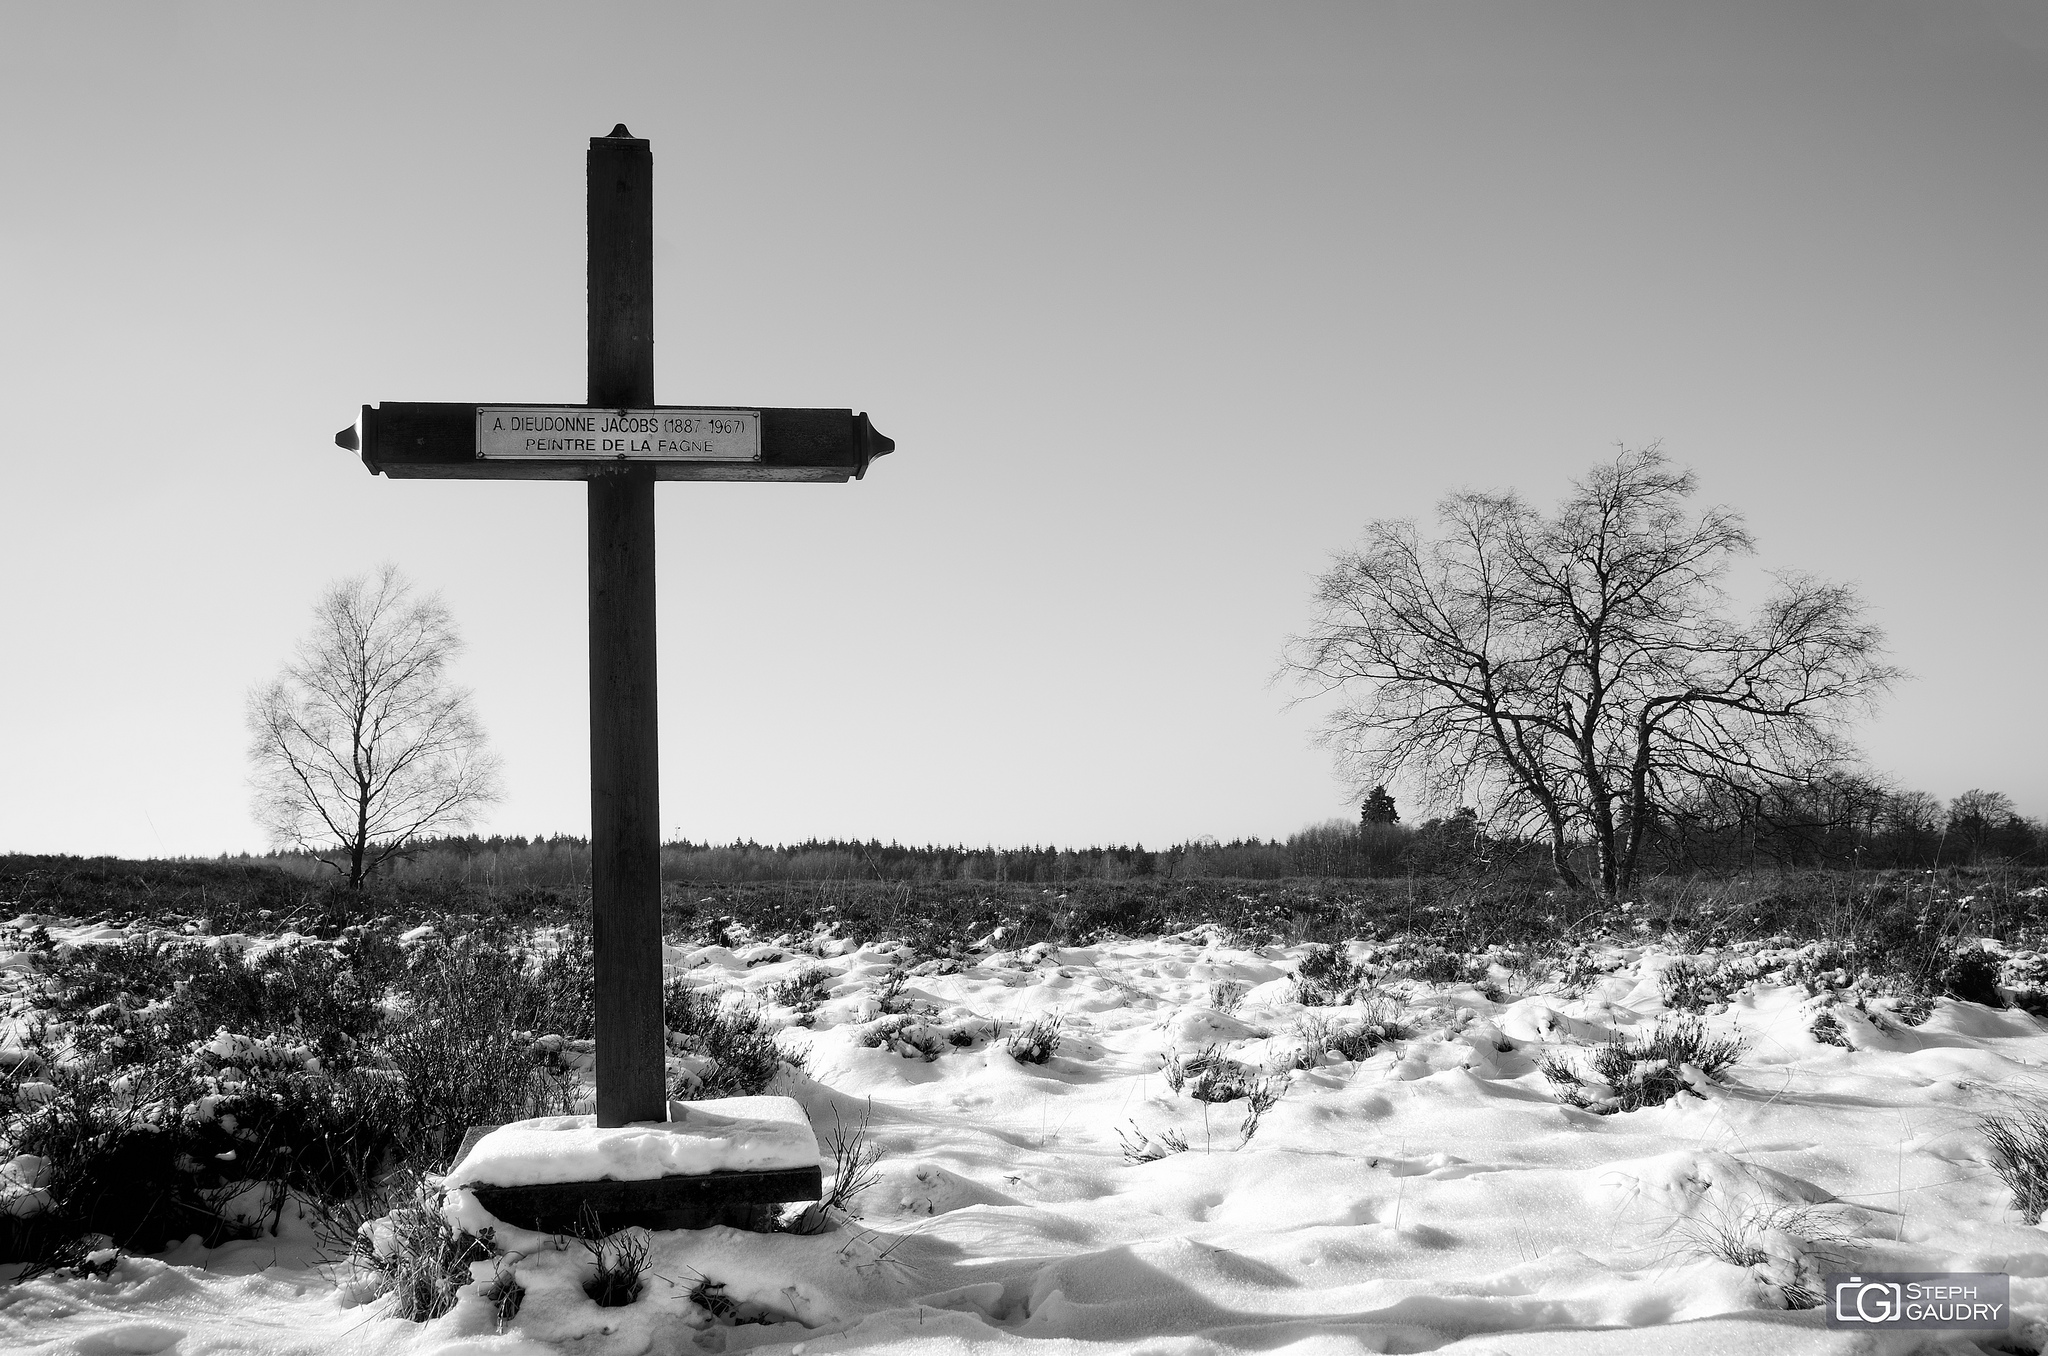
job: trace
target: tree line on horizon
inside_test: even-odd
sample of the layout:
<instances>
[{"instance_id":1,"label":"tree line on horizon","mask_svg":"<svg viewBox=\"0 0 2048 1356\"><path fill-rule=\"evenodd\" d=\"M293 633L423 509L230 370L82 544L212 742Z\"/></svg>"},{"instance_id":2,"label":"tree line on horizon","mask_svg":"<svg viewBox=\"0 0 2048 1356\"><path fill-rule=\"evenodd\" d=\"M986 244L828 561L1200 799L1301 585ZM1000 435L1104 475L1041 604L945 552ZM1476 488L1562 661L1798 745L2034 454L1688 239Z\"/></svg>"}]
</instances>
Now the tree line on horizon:
<instances>
[{"instance_id":1,"label":"tree line on horizon","mask_svg":"<svg viewBox=\"0 0 2048 1356\"><path fill-rule=\"evenodd\" d=\"M1546 841L1491 832L1471 808L1407 825L1390 794L1377 787L1356 820L1333 819L1281 838L1198 839L1155 850L1136 845L978 847L832 839L783 844L670 841L661 848L663 880L699 884L806 881L985 881L1056 885L1085 880L1444 876L1544 873L1550 865ZM1656 833L1649 862L1657 874L1770 870L1885 870L2041 864L2048 859L2048 826L2020 815L2004 793L1972 789L1945 804L1924 793L1894 791L1869 780L1844 777L1730 809L1718 820L1697 816ZM588 883L589 840L572 834L542 837L461 835L422 840L386 862L381 873L394 879L459 881L507 886L576 887ZM277 853L229 860L267 861L309 876L323 869L310 853Z\"/></svg>"},{"instance_id":2,"label":"tree line on horizon","mask_svg":"<svg viewBox=\"0 0 2048 1356\"><path fill-rule=\"evenodd\" d=\"M1330 698L1322 736L1365 799L1359 824L1318 824L1281 840L1192 841L1153 852L1141 846L974 848L828 840L789 845L672 843L661 849L664 879L732 882L803 879L1057 881L1092 879L1440 874L1509 868L1546 871L1559 885L1616 899L1653 874L1766 866L1910 868L2040 860L2044 831L1997 791L1971 790L1947 805L1869 772L1853 742L1855 721L1901 679L1853 587L1786 570L1752 614L1737 615L1724 589L1733 562L1756 548L1734 509L1691 505L1697 479L1650 445L1599 463L1547 514L1510 491L1452 493L1439 504L1433 534L1409 520L1379 520L1319 578L1310 627L1290 641L1282 665L1314 697ZM445 677L460 642L446 608L391 567L332 586L315 609L316 624L275 680L248 697L255 810L287 866L333 871L357 889L374 873L499 876L532 884L580 884L589 852L581 840L459 837L499 795L498 767L464 692ZM1387 784L1413 787L1425 804L1454 812L1404 826Z\"/></svg>"}]
</instances>

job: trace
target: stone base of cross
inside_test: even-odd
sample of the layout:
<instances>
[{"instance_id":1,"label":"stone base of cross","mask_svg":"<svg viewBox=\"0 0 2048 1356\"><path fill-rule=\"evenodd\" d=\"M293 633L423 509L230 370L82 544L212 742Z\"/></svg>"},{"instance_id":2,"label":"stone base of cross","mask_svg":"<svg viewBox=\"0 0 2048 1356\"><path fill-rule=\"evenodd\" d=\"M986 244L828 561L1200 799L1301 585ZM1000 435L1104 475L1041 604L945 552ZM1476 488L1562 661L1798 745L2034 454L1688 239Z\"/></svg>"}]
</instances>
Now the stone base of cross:
<instances>
[{"instance_id":1,"label":"stone base of cross","mask_svg":"<svg viewBox=\"0 0 2048 1356\"><path fill-rule=\"evenodd\" d=\"M669 1103L665 1121L599 1128L590 1116L546 1117L472 1130L446 1176L446 1186L462 1193L450 1207L469 1227L515 1228L549 1235L612 1231L633 1225L657 1230L722 1225L759 1230L771 1223L775 1205L818 1199L823 1192L816 1136L802 1107L791 1097L758 1096Z\"/></svg>"}]
</instances>

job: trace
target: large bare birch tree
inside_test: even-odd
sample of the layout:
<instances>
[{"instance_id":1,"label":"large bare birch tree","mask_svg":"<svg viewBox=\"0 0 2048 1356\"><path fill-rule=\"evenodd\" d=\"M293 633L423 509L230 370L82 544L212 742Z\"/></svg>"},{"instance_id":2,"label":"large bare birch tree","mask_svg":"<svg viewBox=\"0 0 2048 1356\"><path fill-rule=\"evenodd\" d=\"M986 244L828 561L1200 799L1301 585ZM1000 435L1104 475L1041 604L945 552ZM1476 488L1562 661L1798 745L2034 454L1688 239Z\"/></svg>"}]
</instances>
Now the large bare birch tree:
<instances>
[{"instance_id":1,"label":"large bare birch tree","mask_svg":"<svg viewBox=\"0 0 2048 1356\"><path fill-rule=\"evenodd\" d=\"M306 851L360 888L367 876L425 832L467 828L477 811L497 798L497 766L465 690L449 684L445 669L462 645L450 614L437 596L419 597L395 566L385 565L374 576L345 579L331 586L315 606L315 624L275 680L250 692L247 714L255 816L278 847Z\"/></svg>"},{"instance_id":2,"label":"large bare birch tree","mask_svg":"<svg viewBox=\"0 0 2048 1356\"><path fill-rule=\"evenodd\" d=\"M1732 561L1755 548L1739 516L1726 508L1692 509L1695 480L1652 447L1623 453L1594 469L1551 516L1537 512L1512 493L1458 493L1439 503L1436 536L1426 538L1411 521L1379 521L1319 579L1313 625L1290 643L1286 666L1317 691L1338 696L1322 735L1361 787L1405 775L1437 804L1473 804L1501 830L1545 839L1561 882L1584 886L1569 857L1574 845L1591 843L1601 892L1611 896L1636 884L1648 834L1715 788L1756 791L1851 764L1848 722L1896 678L1852 588L1787 572L1753 618L1733 619L1721 584Z\"/></svg>"}]
</instances>

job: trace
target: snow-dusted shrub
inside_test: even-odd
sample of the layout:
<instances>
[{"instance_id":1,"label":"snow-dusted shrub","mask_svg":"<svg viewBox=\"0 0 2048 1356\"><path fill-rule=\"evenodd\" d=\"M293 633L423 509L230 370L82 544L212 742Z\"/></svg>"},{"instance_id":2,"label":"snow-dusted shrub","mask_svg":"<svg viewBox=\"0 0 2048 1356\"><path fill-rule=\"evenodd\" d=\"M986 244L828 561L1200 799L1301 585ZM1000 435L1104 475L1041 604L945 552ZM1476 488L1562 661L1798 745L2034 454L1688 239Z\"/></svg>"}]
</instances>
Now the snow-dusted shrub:
<instances>
[{"instance_id":1,"label":"snow-dusted shrub","mask_svg":"<svg viewBox=\"0 0 2048 1356\"><path fill-rule=\"evenodd\" d=\"M869 1117L864 1115L858 1126L849 1127L839 1120L835 1111L834 1128L827 1145L832 1159L831 1183L820 1200L807 1205L784 1225L788 1231L800 1234L817 1234L829 1229L837 1217L858 1217L854 1201L880 1179L877 1167L883 1152L869 1135Z\"/></svg>"},{"instance_id":2,"label":"snow-dusted shrub","mask_svg":"<svg viewBox=\"0 0 2048 1356\"><path fill-rule=\"evenodd\" d=\"M1306 947L1292 980L1294 999L1305 1006L1338 1006L1355 1001L1359 993L1372 983L1372 975L1342 947L1317 943Z\"/></svg>"},{"instance_id":3,"label":"snow-dusted shrub","mask_svg":"<svg viewBox=\"0 0 2048 1356\"><path fill-rule=\"evenodd\" d=\"M2028 1225L2038 1224L2048 1209L2048 1110L2029 1108L2011 1115L1988 1117L1978 1123L1989 1144L1991 1165L2011 1193L2013 1206Z\"/></svg>"},{"instance_id":4,"label":"snow-dusted shrub","mask_svg":"<svg viewBox=\"0 0 2048 1356\"><path fill-rule=\"evenodd\" d=\"M455 1306L458 1291L472 1280L471 1263L493 1258L497 1252L491 1229L473 1235L452 1226L441 1211L440 1192L421 1182L412 1197L382 1217L364 1224L354 1255L357 1266L374 1277L380 1291L390 1296L392 1313L411 1322L426 1322L444 1315Z\"/></svg>"},{"instance_id":5,"label":"snow-dusted shrub","mask_svg":"<svg viewBox=\"0 0 2048 1356\"><path fill-rule=\"evenodd\" d=\"M1659 976L1660 994L1665 1005L1672 1010L1693 1013L1703 1012L1708 1006L1727 1000L1716 973L1703 969L1692 960L1679 960L1665 967Z\"/></svg>"},{"instance_id":6,"label":"snow-dusted shrub","mask_svg":"<svg viewBox=\"0 0 2048 1356\"><path fill-rule=\"evenodd\" d=\"M402 1078L397 1134L408 1156L424 1164L444 1164L471 1126L498 1124L525 1116L544 1073L530 1056L531 1038L516 1027L506 991L483 977L462 953L450 953L445 968L417 979L412 1004L393 1019L382 1048Z\"/></svg>"},{"instance_id":7,"label":"snow-dusted shrub","mask_svg":"<svg viewBox=\"0 0 2048 1356\"><path fill-rule=\"evenodd\" d=\"M1998 988L2000 966L1996 956L1984 950L1972 947L1955 951L1941 973L1942 990L1953 998L2003 1009L2005 1002Z\"/></svg>"},{"instance_id":8,"label":"snow-dusted shrub","mask_svg":"<svg viewBox=\"0 0 2048 1356\"><path fill-rule=\"evenodd\" d=\"M43 929L44 947L28 949L37 970L37 1001L59 1014L72 1015L124 998L138 1004L167 997L186 972L175 952L190 949L190 945L160 936L132 937L122 941L81 946L54 946Z\"/></svg>"},{"instance_id":9,"label":"snow-dusted shrub","mask_svg":"<svg viewBox=\"0 0 2048 1356\"><path fill-rule=\"evenodd\" d=\"M38 961L55 951L57 944L47 925L40 922L25 926L17 922L0 923L0 951L28 953L32 961Z\"/></svg>"},{"instance_id":10,"label":"snow-dusted shrub","mask_svg":"<svg viewBox=\"0 0 2048 1356\"><path fill-rule=\"evenodd\" d=\"M1026 1024L1010 1034L1005 1041L1005 1048L1013 1058L1022 1063L1044 1065L1056 1053L1061 1043L1063 1018L1058 1014L1051 1014Z\"/></svg>"},{"instance_id":11,"label":"snow-dusted shrub","mask_svg":"<svg viewBox=\"0 0 2048 1356\"><path fill-rule=\"evenodd\" d=\"M556 936L553 946L539 949L529 941L514 950L529 971L516 995L515 1021L521 1029L561 1035L571 1040L592 1038L595 1034L595 954L590 929L579 920Z\"/></svg>"},{"instance_id":12,"label":"snow-dusted shrub","mask_svg":"<svg viewBox=\"0 0 2048 1356\"><path fill-rule=\"evenodd\" d=\"M1130 1123L1133 1136L1126 1136L1121 1129L1116 1129L1125 1161L1133 1163L1148 1162L1187 1151L1189 1146L1184 1136L1170 1128L1149 1136L1133 1119Z\"/></svg>"},{"instance_id":13,"label":"snow-dusted shrub","mask_svg":"<svg viewBox=\"0 0 2048 1356\"><path fill-rule=\"evenodd\" d=\"M1539 1067L1565 1103L1604 1115L1658 1106L1683 1093L1693 1093L1685 1072L1688 1066L1713 1080L1739 1059L1746 1046L1740 1036L1712 1036L1702 1021L1692 1016L1661 1022L1649 1034L1616 1033L1590 1052L1588 1073L1582 1073L1567 1060L1552 1054Z\"/></svg>"},{"instance_id":14,"label":"snow-dusted shrub","mask_svg":"<svg viewBox=\"0 0 2048 1356\"><path fill-rule=\"evenodd\" d=\"M1808 1025L1808 1032L1816 1041L1852 1050L1854 1046L1842 1023L1831 1007L1823 1007L1814 1013Z\"/></svg>"},{"instance_id":15,"label":"snow-dusted shrub","mask_svg":"<svg viewBox=\"0 0 2048 1356\"><path fill-rule=\"evenodd\" d=\"M689 1300L721 1323L735 1323L739 1316L739 1306L728 1294L725 1284L699 1273L688 1294Z\"/></svg>"},{"instance_id":16,"label":"snow-dusted shrub","mask_svg":"<svg viewBox=\"0 0 2048 1356\"><path fill-rule=\"evenodd\" d=\"M1226 1057L1217 1046L1212 1045L1185 1056L1176 1052L1168 1055L1162 1073L1170 1089L1198 1101L1213 1104L1246 1099L1269 1106L1275 1101L1284 1085L1284 1079L1269 1076Z\"/></svg>"},{"instance_id":17,"label":"snow-dusted shrub","mask_svg":"<svg viewBox=\"0 0 2048 1356\"><path fill-rule=\"evenodd\" d=\"M1896 995L1891 1001L1890 1008L1891 1016L1905 1027L1917 1027L1925 1023L1932 1014L1933 1001L1925 992L1910 991Z\"/></svg>"},{"instance_id":18,"label":"snow-dusted shrub","mask_svg":"<svg viewBox=\"0 0 2048 1356\"><path fill-rule=\"evenodd\" d=\"M1215 1010L1227 1015L1236 1012L1251 987L1242 981L1232 980L1213 980L1209 982L1207 994L1208 1005Z\"/></svg>"},{"instance_id":19,"label":"snow-dusted shrub","mask_svg":"<svg viewBox=\"0 0 2048 1356\"><path fill-rule=\"evenodd\" d=\"M877 1010L884 1014L901 1014L910 1011L910 1001L904 993L907 982L906 972L901 967L890 970L873 985L873 995L878 1005Z\"/></svg>"},{"instance_id":20,"label":"snow-dusted shrub","mask_svg":"<svg viewBox=\"0 0 2048 1356\"><path fill-rule=\"evenodd\" d=\"M416 948L397 984L403 1005L379 1033L379 1044L390 1066L403 1076L395 1131L404 1154L428 1167L446 1159L472 1127L567 1110L575 1103L575 1084L558 1052L573 1039L588 1039L592 1030L594 967L588 931L569 927L551 947L517 934L470 934L449 942L435 938ZM561 1046L535 1039L538 1033L562 1037Z\"/></svg>"},{"instance_id":21,"label":"snow-dusted shrub","mask_svg":"<svg viewBox=\"0 0 2048 1356\"><path fill-rule=\"evenodd\" d=\"M137 1062L204 1036L221 1027L262 1037L283 1036L314 1049L329 1066L347 1062L383 1021L382 997L398 967L396 945L373 934L355 934L334 945L303 940L256 951L148 934L113 943L59 948L38 956L38 1002L57 1015L84 1019L85 1038Z\"/></svg>"},{"instance_id":22,"label":"snow-dusted shrub","mask_svg":"<svg viewBox=\"0 0 2048 1356\"><path fill-rule=\"evenodd\" d=\"M1750 1204L1738 1210L1716 1212L1711 1209L1678 1219L1671 1228L1678 1254L1717 1260L1752 1272L1759 1286L1789 1309L1810 1309L1822 1305L1825 1272L1846 1268L1848 1262L1834 1247L1850 1240L1827 1208L1804 1204Z\"/></svg>"},{"instance_id":23,"label":"snow-dusted shrub","mask_svg":"<svg viewBox=\"0 0 2048 1356\"><path fill-rule=\"evenodd\" d=\"M632 1303L640 1294L652 1243L646 1231L634 1228L608 1233L600 1233L596 1215L586 1207L585 1228L579 1231L580 1242L592 1258L593 1271L583 1284L584 1293L600 1307L623 1307Z\"/></svg>"},{"instance_id":24,"label":"snow-dusted shrub","mask_svg":"<svg viewBox=\"0 0 2048 1356\"><path fill-rule=\"evenodd\" d=\"M165 1009L171 1040L181 1040L222 1027L259 1036L284 1035L313 1049L327 1064L347 1063L379 1029L385 1016L382 1000L399 962L389 940L366 934L339 948L312 941L275 947L254 956L225 947L187 948L192 969Z\"/></svg>"},{"instance_id":25,"label":"snow-dusted shrub","mask_svg":"<svg viewBox=\"0 0 2048 1356\"><path fill-rule=\"evenodd\" d=\"M395 1126L399 1097L395 1079L383 1071L359 1067L331 1075L316 1069L251 1067L239 1083L227 1084L224 1070L203 1075L199 1086L209 1090L183 1108L175 1139L187 1160L216 1163L223 1179L267 1182L309 1198L336 1198L358 1194L397 1148Z\"/></svg>"},{"instance_id":26,"label":"snow-dusted shrub","mask_svg":"<svg viewBox=\"0 0 2048 1356\"><path fill-rule=\"evenodd\" d=\"M1450 984L1481 978L1485 973L1484 967L1465 955L1444 948L1432 947L1426 949L1405 967L1406 977L1419 982L1436 985Z\"/></svg>"},{"instance_id":27,"label":"snow-dusted shrub","mask_svg":"<svg viewBox=\"0 0 2048 1356\"><path fill-rule=\"evenodd\" d=\"M1612 963L1582 944L1572 948L1562 958L1558 974L1560 990L1564 996L1577 997L1601 974L1614 969Z\"/></svg>"},{"instance_id":28,"label":"snow-dusted shrub","mask_svg":"<svg viewBox=\"0 0 2048 1356\"><path fill-rule=\"evenodd\" d=\"M1240 1126L1238 1148L1242 1149L1249 1144L1259 1128L1264 1113L1276 1105L1286 1087L1285 1081L1277 1078L1261 1079L1245 1096L1245 1116Z\"/></svg>"},{"instance_id":29,"label":"snow-dusted shrub","mask_svg":"<svg viewBox=\"0 0 2048 1356\"><path fill-rule=\"evenodd\" d=\"M684 1050L710 1061L710 1067L673 1083L669 1094L681 1100L758 1095L765 1091L785 1063L800 1063L785 1052L758 1012L724 1007L716 997L676 980L663 991L666 1026Z\"/></svg>"},{"instance_id":30,"label":"snow-dusted shrub","mask_svg":"<svg viewBox=\"0 0 2048 1356\"><path fill-rule=\"evenodd\" d=\"M90 1234L60 1241L40 1255L29 1259L16 1279L25 1280L53 1273L62 1273L81 1279L108 1280L119 1264L123 1252L107 1235Z\"/></svg>"},{"instance_id":31,"label":"snow-dusted shrub","mask_svg":"<svg viewBox=\"0 0 2048 1356\"><path fill-rule=\"evenodd\" d=\"M223 1032L193 1051L156 1051L147 1062L130 1062L102 1048L55 1047L35 1037L10 1071L0 1109L0 1259L30 1260L86 1235L105 1235L116 1246L148 1252L197 1231L212 1242L248 1235L254 1226L244 1217L224 1218L220 1208L242 1183L268 1183L275 1202L288 1190L314 1200L353 1194L392 1150L392 1079L363 1068L326 1072L303 1049Z\"/></svg>"},{"instance_id":32,"label":"snow-dusted shrub","mask_svg":"<svg viewBox=\"0 0 2048 1356\"><path fill-rule=\"evenodd\" d=\"M905 1013L880 1018L862 1028L860 1039L864 1048L891 1049L906 1058L918 1058L926 1062L935 1062L948 1047L961 1044L951 1038L962 1033L954 1029L943 1033L920 1021L917 1016Z\"/></svg>"},{"instance_id":33,"label":"snow-dusted shrub","mask_svg":"<svg viewBox=\"0 0 2048 1356\"><path fill-rule=\"evenodd\" d=\"M502 1335L506 1328L522 1307L526 1292L516 1278L515 1257L500 1254L495 1260L492 1281L480 1291L480 1296L491 1308L495 1316L497 1332Z\"/></svg>"},{"instance_id":34,"label":"snow-dusted shrub","mask_svg":"<svg viewBox=\"0 0 2048 1356\"><path fill-rule=\"evenodd\" d=\"M1388 1018L1376 1019L1370 1016L1362 1022L1333 1022L1318 1014L1305 1014L1296 1022L1295 1033L1301 1043L1292 1060L1292 1067L1307 1069L1323 1064L1331 1053L1350 1061L1363 1060L1388 1041L1397 1037L1399 1028Z\"/></svg>"},{"instance_id":35,"label":"snow-dusted shrub","mask_svg":"<svg viewBox=\"0 0 2048 1356\"><path fill-rule=\"evenodd\" d=\"M790 1008L799 1013L814 1012L824 1000L826 987L837 978L836 973L826 967L811 965L803 968L795 974L769 986L765 994L769 1001Z\"/></svg>"}]
</instances>

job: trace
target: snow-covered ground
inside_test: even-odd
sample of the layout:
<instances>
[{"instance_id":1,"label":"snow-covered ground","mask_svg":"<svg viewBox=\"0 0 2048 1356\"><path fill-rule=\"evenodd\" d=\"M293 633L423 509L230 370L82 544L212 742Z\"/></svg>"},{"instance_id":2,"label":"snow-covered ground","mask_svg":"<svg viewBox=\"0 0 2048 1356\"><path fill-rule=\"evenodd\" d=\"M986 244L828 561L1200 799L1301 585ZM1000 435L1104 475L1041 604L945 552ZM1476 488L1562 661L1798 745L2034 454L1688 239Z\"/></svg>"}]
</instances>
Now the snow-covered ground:
<instances>
[{"instance_id":1,"label":"snow-covered ground","mask_svg":"<svg viewBox=\"0 0 2048 1356\"><path fill-rule=\"evenodd\" d=\"M864 1123L882 1153L879 1181L854 1202L860 1217L816 1235L705 1230L655 1234L644 1291L631 1306L601 1309L583 1294L587 1250L507 1230L525 1303L503 1332L481 1297L428 1324L407 1323L313 1251L309 1228L288 1209L277 1237L120 1260L106 1279L52 1275L0 1288L0 1350L22 1353L627 1353L761 1350L1158 1356L1214 1352L1767 1353L1979 1350L1965 1338L1828 1332L1817 1309L1786 1309L1786 1295L1842 1269L2008 1271L2017 1319L2001 1350L2037 1351L2048 1332L2048 1233L2021 1223L1991 1166L1977 1121L2040 1096L2048 1026L2023 1013L1940 1000L1917 1028L1887 1017L1885 1000L1829 999L1794 953L1693 957L1700 968L1727 970L1728 992L1704 1017L1710 1032L1743 1035L1747 1053L1716 1081L1682 1070L1696 1092L1648 1109L1606 1116L1561 1105L1539 1063L1556 1054L1576 1068L1612 1031L1649 1031L1667 1014L1659 972L1680 958L1653 945L1593 948L1593 969L1567 988L1554 970L1505 967L1449 985L1387 977L1367 1004L1304 1010L1291 979L1303 948L1244 948L1204 931L1172 938L993 953L957 973L879 945L807 955L767 945L672 952L671 971L741 1001L816 969L816 1011L773 1010L808 1071L776 1086L802 1102L820 1136ZM1210 1048L1272 1078L1279 1096L1246 1136L1246 1101L1204 1103L1170 1087L1166 1067ZM1392 1015L1404 1033L1356 1062L1337 1053L1299 1069L1304 1016L1339 1033ZM1006 1037L1057 1014L1058 1051L1043 1065L1018 1062ZM907 963L901 991L877 993Z\"/></svg>"}]
</instances>

